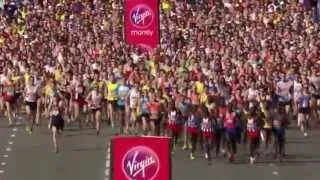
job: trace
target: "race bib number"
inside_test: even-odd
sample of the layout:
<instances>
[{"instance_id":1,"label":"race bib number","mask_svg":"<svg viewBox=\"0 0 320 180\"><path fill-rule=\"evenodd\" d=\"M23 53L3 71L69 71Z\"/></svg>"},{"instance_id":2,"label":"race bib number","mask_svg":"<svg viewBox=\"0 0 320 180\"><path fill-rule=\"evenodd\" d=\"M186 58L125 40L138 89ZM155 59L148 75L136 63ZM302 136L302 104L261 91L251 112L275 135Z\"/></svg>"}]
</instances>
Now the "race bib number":
<instances>
[{"instance_id":1,"label":"race bib number","mask_svg":"<svg viewBox=\"0 0 320 180\"><path fill-rule=\"evenodd\" d=\"M188 125L190 127L194 127L195 126L195 122L193 118L191 118L190 120L189 118Z\"/></svg>"},{"instance_id":2,"label":"race bib number","mask_svg":"<svg viewBox=\"0 0 320 180\"><path fill-rule=\"evenodd\" d=\"M280 127L281 125L281 124L279 120L275 120L274 119L273 124L275 127Z\"/></svg>"},{"instance_id":3,"label":"race bib number","mask_svg":"<svg viewBox=\"0 0 320 180\"><path fill-rule=\"evenodd\" d=\"M77 92L80 94L84 92L82 91L84 91L82 87L78 87L80 88L77 88Z\"/></svg>"},{"instance_id":4,"label":"race bib number","mask_svg":"<svg viewBox=\"0 0 320 180\"><path fill-rule=\"evenodd\" d=\"M308 101L307 100L303 100L302 105L303 108L307 108L309 105Z\"/></svg>"},{"instance_id":5,"label":"race bib number","mask_svg":"<svg viewBox=\"0 0 320 180\"><path fill-rule=\"evenodd\" d=\"M203 123L208 124L209 120L207 119L203 119Z\"/></svg>"},{"instance_id":6,"label":"race bib number","mask_svg":"<svg viewBox=\"0 0 320 180\"><path fill-rule=\"evenodd\" d=\"M51 113L54 115L58 115L59 113L59 111L55 110Z\"/></svg>"},{"instance_id":7,"label":"race bib number","mask_svg":"<svg viewBox=\"0 0 320 180\"><path fill-rule=\"evenodd\" d=\"M248 122L247 126L247 130L251 132L255 132L256 130L256 125L253 119L249 119Z\"/></svg>"},{"instance_id":8,"label":"race bib number","mask_svg":"<svg viewBox=\"0 0 320 180\"><path fill-rule=\"evenodd\" d=\"M153 113L152 115L151 113L150 119L158 119L158 114L157 113Z\"/></svg>"},{"instance_id":9,"label":"race bib number","mask_svg":"<svg viewBox=\"0 0 320 180\"><path fill-rule=\"evenodd\" d=\"M206 118L207 119L203 119L202 127L202 131L209 132L210 130L210 124L208 119Z\"/></svg>"}]
</instances>

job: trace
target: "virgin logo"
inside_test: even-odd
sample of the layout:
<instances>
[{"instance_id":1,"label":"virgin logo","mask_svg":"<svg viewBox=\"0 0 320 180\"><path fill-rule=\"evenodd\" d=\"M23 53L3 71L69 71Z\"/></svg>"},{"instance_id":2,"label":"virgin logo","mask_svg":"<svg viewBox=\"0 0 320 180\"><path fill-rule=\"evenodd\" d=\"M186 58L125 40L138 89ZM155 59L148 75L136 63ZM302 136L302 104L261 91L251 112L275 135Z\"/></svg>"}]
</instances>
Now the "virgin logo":
<instances>
[{"instance_id":1,"label":"virgin logo","mask_svg":"<svg viewBox=\"0 0 320 180\"><path fill-rule=\"evenodd\" d=\"M154 179L157 174L159 170L159 160L157 156L154 152L153 150L144 146L139 146L131 149L127 152L122 161L122 164L123 170L128 179L133 180L131 179L138 180L150 180Z\"/></svg>"},{"instance_id":2,"label":"virgin logo","mask_svg":"<svg viewBox=\"0 0 320 180\"><path fill-rule=\"evenodd\" d=\"M148 6L144 5L136 5L132 10L130 14L130 18L132 25L138 28L146 28L150 26L153 21L153 11Z\"/></svg>"}]
</instances>

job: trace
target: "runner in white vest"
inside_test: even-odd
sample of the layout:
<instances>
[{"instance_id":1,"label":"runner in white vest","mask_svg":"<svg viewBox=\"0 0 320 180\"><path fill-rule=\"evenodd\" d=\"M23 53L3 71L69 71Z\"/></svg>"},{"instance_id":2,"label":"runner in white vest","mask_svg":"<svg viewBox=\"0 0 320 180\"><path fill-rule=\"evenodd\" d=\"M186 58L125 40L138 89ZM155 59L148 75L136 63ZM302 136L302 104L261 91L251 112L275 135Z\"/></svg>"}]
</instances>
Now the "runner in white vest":
<instances>
[{"instance_id":1,"label":"runner in white vest","mask_svg":"<svg viewBox=\"0 0 320 180\"><path fill-rule=\"evenodd\" d=\"M291 81L285 76L283 79L276 84L276 93L278 97L278 101L280 106L284 106L285 107L285 111L288 116L291 106L292 96L290 92L290 91L293 86L293 82ZM291 119L289 116L288 119Z\"/></svg>"},{"instance_id":2,"label":"runner in white vest","mask_svg":"<svg viewBox=\"0 0 320 180\"><path fill-rule=\"evenodd\" d=\"M34 83L34 79L32 76L27 82L26 87L24 93L24 97L26 108L27 117L25 121L26 129L26 131L30 134L32 134L33 126L35 122L36 115L37 109L37 102L38 92L38 88Z\"/></svg>"}]
</instances>

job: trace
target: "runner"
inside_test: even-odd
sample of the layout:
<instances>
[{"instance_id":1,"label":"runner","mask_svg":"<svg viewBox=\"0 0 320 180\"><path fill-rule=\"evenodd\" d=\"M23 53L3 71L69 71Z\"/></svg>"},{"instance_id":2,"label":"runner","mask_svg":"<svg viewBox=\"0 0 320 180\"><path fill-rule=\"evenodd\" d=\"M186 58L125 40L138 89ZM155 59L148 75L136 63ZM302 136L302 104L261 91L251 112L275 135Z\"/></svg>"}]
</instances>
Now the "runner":
<instances>
[{"instance_id":1,"label":"runner","mask_svg":"<svg viewBox=\"0 0 320 180\"><path fill-rule=\"evenodd\" d=\"M38 88L34 83L34 79L33 77L29 77L29 79L28 79L24 93L26 109L26 112L27 116L25 122L25 128L27 132L27 133L32 134L33 130L33 127L35 123L37 115L36 116L37 110L37 99L39 95L38 94Z\"/></svg>"},{"instance_id":2,"label":"runner","mask_svg":"<svg viewBox=\"0 0 320 180\"><path fill-rule=\"evenodd\" d=\"M53 99L53 97L58 95L58 93L57 89L56 84L52 78L49 78L44 88L44 92L45 96L44 99L45 113L46 117L50 117L50 110ZM50 126L50 123L49 124Z\"/></svg>"},{"instance_id":3,"label":"runner","mask_svg":"<svg viewBox=\"0 0 320 180\"><path fill-rule=\"evenodd\" d=\"M150 100L148 104L148 108L150 113L150 134L152 135L156 135L156 126L157 124L160 120L160 102L159 104L158 98L155 94L155 92L150 92L149 96Z\"/></svg>"},{"instance_id":4,"label":"runner","mask_svg":"<svg viewBox=\"0 0 320 180\"><path fill-rule=\"evenodd\" d=\"M261 101L260 104L261 116L263 123L261 134L261 138L264 143L264 147L265 153L268 153L269 147L270 144L272 139L271 140L272 132L272 119L271 102L270 102L266 100L265 101Z\"/></svg>"},{"instance_id":5,"label":"runner","mask_svg":"<svg viewBox=\"0 0 320 180\"><path fill-rule=\"evenodd\" d=\"M296 81L294 81L293 88L293 92L294 106L294 110L296 116L297 114L297 116L298 117L298 105L298 101L302 94L302 78L300 77L299 76ZM300 122L301 118L297 118L297 125L299 128L300 126Z\"/></svg>"},{"instance_id":6,"label":"runner","mask_svg":"<svg viewBox=\"0 0 320 180\"><path fill-rule=\"evenodd\" d=\"M212 142L213 143L215 136L214 130L215 128L214 124L214 120L210 118L209 114L205 108L204 108L203 112L203 116L201 124L201 130L204 142L205 152L205 159L210 160L211 160L212 156L211 155L211 151L213 146Z\"/></svg>"},{"instance_id":7,"label":"runner","mask_svg":"<svg viewBox=\"0 0 320 180\"><path fill-rule=\"evenodd\" d=\"M102 128L101 123L101 112L103 95L101 89L100 90L98 86L95 86L89 93L86 99L86 100L89 104L89 108L91 112L92 119L94 120L95 124L96 134L98 135L102 135L101 128Z\"/></svg>"},{"instance_id":8,"label":"runner","mask_svg":"<svg viewBox=\"0 0 320 180\"><path fill-rule=\"evenodd\" d=\"M183 138L184 144L182 148L182 150L191 149L191 145L188 141L188 126L189 118L192 114L192 107L190 99L185 95L183 95L182 98L181 102L178 104L178 108L180 112L181 114L182 112L183 121L182 121L184 136Z\"/></svg>"},{"instance_id":9,"label":"runner","mask_svg":"<svg viewBox=\"0 0 320 180\"><path fill-rule=\"evenodd\" d=\"M190 148L191 150L191 151L189 155L190 160L194 160L195 158L195 153L198 140L199 131L199 127L201 122L201 110L199 109L193 109L193 110L190 115L187 122L187 136L185 144L187 144L189 150Z\"/></svg>"},{"instance_id":10,"label":"runner","mask_svg":"<svg viewBox=\"0 0 320 180\"><path fill-rule=\"evenodd\" d=\"M311 75L308 79L310 83L309 88L310 86L310 90L312 97L312 101L311 105L312 115L316 118L314 119L318 119L318 124L320 121L320 85L320 75L319 64L317 69L315 65L315 68L312 68ZM318 72L317 70L318 69Z\"/></svg>"},{"instance_id":11,"label":"runner","mask_svg":"<svg viewBox=\"0 0 320 180\"><path fill-rule=\"evenodd\" d=\"M181 115L180 111L178 111L172 103L170 103L168 109L170 109L170 110L168 114L167 130L169 134L168 135L170 138L171 136L171 153L174 154L176 147L178 144L178 142L182 128L182 122L181 124L182 119L182 115Z\"/></svg>"},{"instance_id":12,"label":"runner","mask_svg":"<svg viewBox=\"0 0 320 180\"><path fill-rule=\"evenodd\" d=\"M148 93L147 91L143 91L141 97L140 96L139 107L139 119L141 120L142 126L142 133L143 135L147 135L148 133L150 117L150 112L148 106L149 102L149 98L147 93Z\"/></svg>"},{"instance_id":13,"label":"runner","mask_svg":"<svg viewBox=\"0 0 320 180\"><path fill-rule=\"evenodd\" d=\"M37 98L37 108L36 113L35 122L37 126L40 126L40 121L43 108L43 95L42 91L44 84L44 77L40 73L39 71L35 71L34 76L34 84L37 88L38 89Z\"/></svg>"},{"instance_id":14,"label":"runner","mask_svg":"<svg viewBox=\"0 0 320 180\"><path fill-rule=\"evenodd\" d=\"M281 80L277 83L276 92L278 96L278 100L279 104L281 107L285 107L285 112L287 117L290 118L291 115L289 113L291 106L291 95L290 91L293 85L293 82L289 80L286 74L284 74ZM290 120L292 119L287 119L288 122L290 122Z\"/></svg>"},{"instance_id":15,"label":"runner","mask_svg":"<svg viewBox=\"0 0 320 180\"><path fill-rule=\"evenodd\" d=\"M72 76L73 76L71 71L63 73L62 72L63 79L58 84L58 89L61 93L63 96L64 104L66 104L66 108L64 112L65 113L64 117L66 118L68 123L70 124L70 123L74 122L74 118L72 114L72 98L71 100L72 89L73 89L71 85L72 79L71 80Z\"/></svg>"},{"instance_id":16,"label":"runner","mask_svg":"<svg viewBox=\"0 0 320 180\"><path fill-rule=\"evenodd\" d=\"M256 159L259 155L258 150L260 143L260 127L259 127L261 123L259 123L259 118L256 113L255 111L250 111L249 114L247 122L247 134L249 142L250 164L254 164L256 160Z\"/></svg>"},{"instance_id":17,"label":"runner","mask_svg":"<svg viewBox=\"0 0 320 180\"><path fill-rule=\"evenodd\" d=\"M50 110L49 108L50 114L50 126L49 126L52 131L52 137L54 149L55 154L56 153L58 153L60 149L59 143L60 143L59 139L59 135L61 135L63 131L64 127L64 120L62 116L62 113L63 103L60 101L58 96L54 96L52 100L52 104L50 106Z\"/></svg>"},{"instance_id":18,"label":"runner","mask_svg":"<svg viewBox=\"0 0 320 180\"><path fill-rule=\"evenodd\" d=\"M137 122L138 114L138 110L140 102L140 96L139 92L137 88L137 84L133 83L132 82L132 87L129 92L128 98L129 98L130 116L130 117L127 121L127 128L129 131L130 132L134 134L137 134L138 126ZM149 108L148 111L149 113Z\"/></svg>"},{"instance_id":19,"label":"runner","mask_svg":"<svg viewBox=\"0 0 320 180\"><path fill-rule=\"evenodd\" d=\"M124 80L120 80L117 88L117 93L116 93L118 98L117 101L117 117L120 121L120 125L119 134L123 134L125 129L125 125L126 119L125 121L126 116L125 112L126 108L126 102L129 91L129 87L124 83Z\"/></svg>"},{"instance_id":20,"label":"runner","mask_svg":"<svg viewBox=\"0 0 320 180\"><path fill-rule=\"evenodd\" d=\"M272 120L274 139L274 143L275 153L274 158L280 160L278 161L282 162L285 154L285 122L287 117L285 115L285 109L284 107L280 107L278 111L276 108L274 114L273 112Z\"/></svg>"},{"instance_id":21,"label":"runner","mask_svg":"<svg viewBox=\"0 0 320 180\"><path fill-rule=\"evenodd\" d=\"M233 162L235 157L235 155L237 152L237 137L238 133L237 128L237 122L238 120L235 112L233 112L233 108L231 104L227 104L227 109L224 120L224 126L226 134L226 142L228 153L228 158L229 162Z\"/></svg>"},{"instance_id":22,"label":"runner","mask_svg":"<svg viewBox=\"0 0 320 180\"><path fill-rule=\"evenodd\" d=\"M166 91L160 91L158 95L160 108L160 115L159 119L156 123L156 135L158 136L165 135L165 126L161 126L165 124L164 122L168 120L167 118L169 113L172 110L170 109L169 108L169 104L174 104L174 100L172 99L174 96L174 87L170 87L170 90ZM173 107L175 106L173 105L172 105Z\"/></svg>"},{"instance_id":23,"label":"runner","mask_svg":"<svg viewBox=\"0 0 320 180\"><path fill-rule=\"evenodd\" d=\"M117 84L116 79L113 74L110 77L111 81L106 83L107 92L108 110L108 115L111 125L112 128L114 128L114 123L117 118L116 115L116 108L117 98L116 91L118 87L118 82Z\"/></svg>"},{"instance_id":24,"label":"runner","mask_svg":"<svg viewBox=\"0 0 320 180\"><path fill-rule=\"evenodd\" d=\"M308 92L307 88L304 88L302 94L297 101L298 105L298 121L300 125L300 129L304 136L308 136L307 129L309 125L309 121L311 110L311 105L310 107L311 101L311 97Z\"/></svg>"},{"instance_id":25,"label":"runner","mask_svg":"<svg viewBox=\"0 0 320 180\"><path fill-rule=\"evenodd\" d=\"M15 93L15 85L12 79L12 75L9 75L9 76L6 82L5 83L4 90L4 94L3 98L5 102L6 108L6 112L8 117L9 125L12 126L13 124L13 105L14 104L16 100Z\"/></svg>"},{"instance_id":26,"label":"runner","mask_svg":"<svg viewBox=\"0 0 320 180\"><path fill-rule=\"evenodd\" d=\"M5 114L5 110L6 110L5 108L6 104L4 99L6 92L5 94L5 89L6 83L8 80L8 74L6 68L5 70L0 76L0 86L1 90L0 105L0 109L3 114Z\"/></svg>"},{"instance_id":27,"label":"runner","mask_svg":"<svg viewBox=\"0 0 320 180\"><path fill-rule=\"evenodd\" d=\"M79 123L79 128L83 127L82 126L82 122L80 114L83 115L87 114L86 113L86 106L87 102L85 100L85 95L86 89L84 85L83 86L83 81L80 76L76 76L76 78L74 84L75 87L74 90L72 94L73 102L73 110L74 114L73 116L75 121Z\"/></svg>"},{"instance_id":28,"label":"runner","mask_svg":"<svg viewBox=\"0 0 320 180\"><path fill-rule=\"evenodd\" d=\"M218 100L218 106L216 122L215 130L216 140L216 144L215 153L217 157L221 151L224 156L226 153L226 149L225 151L226 145L226 136L224 124L225 117L227 109L221 97L220 99L220 103Z\"/></svg>"}]
</instances>

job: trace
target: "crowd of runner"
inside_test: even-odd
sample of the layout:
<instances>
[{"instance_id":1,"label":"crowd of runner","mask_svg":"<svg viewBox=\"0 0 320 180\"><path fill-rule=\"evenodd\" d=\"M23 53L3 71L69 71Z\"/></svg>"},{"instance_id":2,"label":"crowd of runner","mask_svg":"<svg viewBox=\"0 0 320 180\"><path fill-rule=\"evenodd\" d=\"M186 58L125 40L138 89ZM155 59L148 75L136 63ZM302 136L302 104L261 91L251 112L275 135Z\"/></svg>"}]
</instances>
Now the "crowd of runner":
<instances>
[{"instance_id":1,"label":"crowd of runner","mask_svg":"<svg viewBox=\"0 0 320 180\"><path fill-rule=\"evenodd\" d=\"M31 135L36 125L47 123L53 134L54 150L58 152L57 136L63 130L65 121L80 126L92 126L96 129L97 135L101 135L102 125L106 122L121 135L163 135L172 137L172 153L181 141L184 150L190 149L190 159L194 159L197 145L205 150L205 159L212 159L211 151L218 155L222 152L232 162L237 154L237 144L248 142L250 151L250 163L254 163L259 151L260 140L264 144L261 148L270 149L269 144L274 143L275 157L281 160L284 154L285 136L285 129L295 123L302 132L302 136L308 136L308 127L317 125L320 115L320 33L319 24L313 22L313 11L292 0L275 1L239 0L230 1L202 0L196 3L187 3L183 0L161 0L161 40L159 48L149 53L144 53L136 47L125 44L122 34L123 5L117 0L112 1L94 0L83 1L79 0L32 0L20 2L8 1L0 12L0 25L1 111L11 126L23 113L26 130Z\"/></svg>"}]
</instances>

